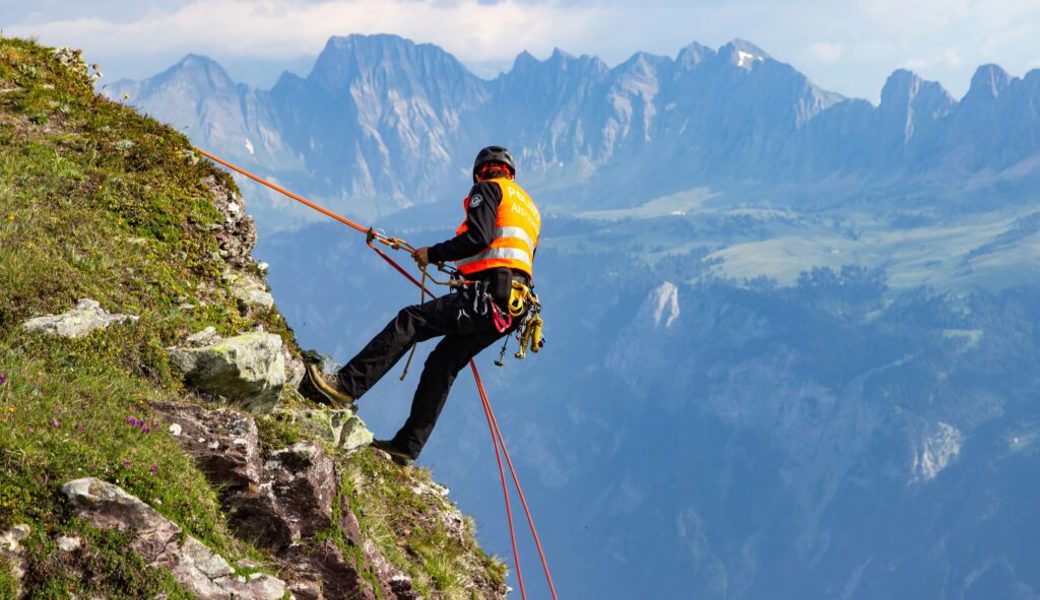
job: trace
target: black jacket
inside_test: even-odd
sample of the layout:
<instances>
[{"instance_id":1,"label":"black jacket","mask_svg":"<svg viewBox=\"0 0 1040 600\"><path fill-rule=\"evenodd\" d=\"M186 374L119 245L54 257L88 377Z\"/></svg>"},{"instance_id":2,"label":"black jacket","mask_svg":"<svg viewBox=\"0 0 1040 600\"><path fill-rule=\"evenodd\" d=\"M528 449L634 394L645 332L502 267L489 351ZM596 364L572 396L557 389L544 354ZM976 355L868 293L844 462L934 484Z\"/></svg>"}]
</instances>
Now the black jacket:
<instances>
[{"instance_id":1,"label":"black jacket","mask_svg":"<svg viewBox=\"0 0 1040 600\"><path fill-rule=\"evenodd\" d=\"M463 234L429 247L429 262L438 263L463 259L475 255L488 247L493 240L496 227L498 209L502 198L502 191L499 185L491 180L475 183L466 199L466 217L467 231Z\"/></svg>"}]
</instances>

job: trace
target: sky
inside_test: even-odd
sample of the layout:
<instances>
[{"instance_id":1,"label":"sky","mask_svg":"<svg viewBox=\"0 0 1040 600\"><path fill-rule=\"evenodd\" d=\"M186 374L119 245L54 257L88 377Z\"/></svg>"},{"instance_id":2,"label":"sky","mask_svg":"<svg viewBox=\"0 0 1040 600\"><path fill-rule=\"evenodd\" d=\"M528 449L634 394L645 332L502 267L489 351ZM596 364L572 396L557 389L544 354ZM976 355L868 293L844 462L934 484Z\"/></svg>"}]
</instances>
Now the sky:
<instances>
[{"instance_id":1,"label":"sky","mask_svg":"<svg viewBox=\"0 0 1040 600\"><path fill-rule=\"evenodd\" d=\"M674 57L681 48L695 41L716 48L738 37L753 42L779 61L788 63L828 90L877 102L883 84L892 71L904 67L941 84L957 98L963 96L978 65L997 63L1016 77L1040 66L1040 0L645 0L634 2L615 0L118 0L0 0L0 29L5 36L32 36L46 44L82 47L89 62L99 62L108 81L145 78L164 70L190 51L215 58L239 81L268 88L286 68L304 75L330 35L394 33L420 43L435 43L455 55L474 73L487 79L510 68L516 55L525 50L544 60L556 47L575 55L594 54L614 66L638 51Z\"/></svg>"}]
</instances>

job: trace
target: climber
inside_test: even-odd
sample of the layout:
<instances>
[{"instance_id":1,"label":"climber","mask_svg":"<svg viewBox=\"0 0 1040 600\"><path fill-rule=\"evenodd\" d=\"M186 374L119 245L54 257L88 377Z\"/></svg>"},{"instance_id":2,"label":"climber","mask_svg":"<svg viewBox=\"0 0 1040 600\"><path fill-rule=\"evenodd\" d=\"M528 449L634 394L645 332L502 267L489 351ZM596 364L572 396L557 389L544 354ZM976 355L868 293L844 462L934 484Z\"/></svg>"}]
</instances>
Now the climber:
<instances>
[{"instance_id":1,"label":"climber","mask_svg":"<svg viewBox=\"0 0 1040 600\"><path fill-rule=\"evenodd\" d=\"M452 239L413 251L412 256L420 267L454 261L464 279L475 283L422 304L405 307L361 351L334 375L325 376L317 363L309 363L300 390L306 397L338 407L349 407L391 369L414 343L443 336L425 363L406 422L392 439L373 441L373 446L387 452L397 464L410 465L419 455L435 425L456 375L477 353L517 328L525 315L514 316L508 324L499 316L507 314L514 281L531 286L532 264L540 231L540 216L534 202L514 180L516 171L510 151L497 145L480 149L472 166L473 186L464 201L465 219Z\"/></svg>"}]
</instances>

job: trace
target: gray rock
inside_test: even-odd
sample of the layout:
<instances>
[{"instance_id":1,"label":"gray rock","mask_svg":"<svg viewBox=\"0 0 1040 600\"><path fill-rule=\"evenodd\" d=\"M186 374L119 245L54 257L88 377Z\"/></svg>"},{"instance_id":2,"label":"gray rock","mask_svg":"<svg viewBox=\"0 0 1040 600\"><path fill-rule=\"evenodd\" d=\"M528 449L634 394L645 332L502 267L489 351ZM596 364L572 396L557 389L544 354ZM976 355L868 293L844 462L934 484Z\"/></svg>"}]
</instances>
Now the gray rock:
<instances>
[{"instance_id":1,"label":"gray rock","mask_svg":"<svg viewBox=\"0 0 1040 600\"><path fill-rule=\"evenodd\" d=\"M77 515L104 529L114 529L128 533L131 537L129 548L143 557L149 565L167 569L185 589L200 599L211 600L235 598L265 600L277 600L285 594L285 583L270 576L247 578L236 577L227 561L192 536L184 534L181 528L161 515L148 505L117 486L94 478L84 478L66 483L62 489Z\"/></svg>"},{"instance_id":2,"label":"gray rock","mask_svg":"<svg viewBox=\"0 0 1040 600\"><path fill-rule=\"evenodd\" d=\"M243 273L229 271L224 274L223 279L229 286L231 294L238 300L241 311L246 312L252 308L271 309L274 305L274 298L267 290L266 284L258 279Z\"/></svg>"},{"instance_id":3,"label":"gray rock","mask_svg":"<svg viewBox=\"0 0 1040 600\"><path fill-rule=\"evenodd\" d=\"M181 433L176 437L195 459L200 469L220 492L220 503L236 536L251 540L256 546L273 554L281 563L292 594L298 598L327 599L375 599L377 595L369 581L361 574L354 558L345 556L337 545L329 540L317 543L316 535L331 528L334 514L339 514L338 526L344 532L348 543L360 547L362 543L360 525L351 510L349 498L337 495L340 476L333 461L320 446L310 443L300 443L271 452L264 459L255 422L248 414L230 409L210 410L191 404L155 402L151 406L171 428L176 427ZM389 577L399 575L398 571L386 570L387 576L379 581L382 598L408 598L413 596L397 594ZM338 413L341 428L351 419L348 411L328 411ZM332 416L323 413L326 431L332 436ZM373 548L365 554L382 559Z\"/></svg>"},{"instance_id":4,"label":"gray rock","mask_svg":"<svg viewBox=\"0 0 1040 600\"><path fill-rule=\"evenodd\" d=\"M254 421L246 414L230 409L208 410L198 405L168 402L153 402L152 406L163 422L168 424L168 429L188 451L213 485L219 489L222 499L237 493L249 493L250 488L258 485L262 466L257 427Z\"/></svg>"},{"instance_id":5,"label":"gray rock","mask_svg":"<svg viewBox=\"0 0 1040 600\"><path fill-rule=\"evenodd\" d=\"M212 204L222 213L223 221L214 224L213 229L218 241L218 256L233 267L244 269L253 263L250 253L256 241L256 231L251 217L246 214L243 197L213 177L207 177L202 180L210 190Z\"/></svg>"},{"instance_id":6,"label":"gray rock","mask_svg":"<svg viewBox=\"0 0 1040 600\"><path fill-rule=\"evenodd\" d=\"M339 414L333 415L331 421L334 444L345 450L350 451L365 447L371 444L374 438L373 434L367 428L364 422L358 416L345 411L334 411Z\"/></svg>"},{"instance_id":7,"label":"gray rock","mask_svg":"<svg viewBox=\"0 0 1040 600\"><path fill-rule=\"evenodd\" d=\"M286 386L295 390L302 380L305 372L305 364L301 359L294 357L287 346L283 346L282 351L283 359L285 364L286 378Z\"/></svg>"},{"instance_id":8,"label":"gray rock","mask_svg":"<svg viewBox=\"0 0 1040 600\"><path fill-rule=\"evenodd\" d=\"M367 428L364 422L350 409L309 409L307 410L279 410L275 412L277 417L302 424L310 431L322 437L333 445L349 452L369 445L375 437Z\"/></svg>"},{"instance_id":9,"label":"gray rock","mask_svg":"<svg viewBox=\"0 0 1040 600\"><path fill-rule=\"evenodd\" d=\"M81 538L74 536L60 536L56 539L56 543L59 549L64 552L71 552L81 547L82 543Z\"/></svg>"},{"instance_id":10,"label":"gray rock","mask_svg":"<svg viewBox=\"0 0 1040 600\"><path fill-rule=\"evenodd\" d=\"M195 348L199 348L219 342L222 338L217 333L215 327L209 326L202 330L185 338L185 346Z\"/></svg>"},{"instance_id":11,"label":"gray rock","mask_svg":"<svg viewBox=\"0 0 1040 600\"><path fill-rule=\"evenodd\" d=\"M167 348L173 363L185 373L185 382L202 392L222 397L253 412L268 412L277 404L280 392L286 381L286 372L282 349L282 340L278 335L262 332L252 332L229 338L221 339L207 329L189 338L186 347Z\"/></svg>"},{"instance_id":12,"label":"gray rock","mask_svg":"<svg viewBox=\"0 0 1040 600\"><path fill-rule=\"evenodd\" d=\"M90 299L81 299L75 308L63 314L42 316L28 320L22 325L27 329L51 334L69 338L77 338L82 337L97 329L105 328L113 324L128 321L133 322L140 318L134 315L110 313L101 308L98 302Z\"/></svg>"}]
</instances>

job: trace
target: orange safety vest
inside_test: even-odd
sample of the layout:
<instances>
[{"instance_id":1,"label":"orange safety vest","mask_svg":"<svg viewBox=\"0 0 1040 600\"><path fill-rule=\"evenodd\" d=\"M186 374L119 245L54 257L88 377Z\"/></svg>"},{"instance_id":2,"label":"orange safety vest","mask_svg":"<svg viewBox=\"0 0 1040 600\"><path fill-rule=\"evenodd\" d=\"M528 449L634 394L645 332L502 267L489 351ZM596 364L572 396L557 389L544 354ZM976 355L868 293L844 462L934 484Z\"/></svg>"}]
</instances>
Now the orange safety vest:
<instances>
[{"instance_id":1,"label":"orange safety vest","mask_svg":"<svg viewBox=\"0 0 1040 600\"><path fill-rule=\"evenodd\" d=\"M519 185L507 178L496 178L489 180L498 184L503 194L498 209L494 237L486 249L470 257L456 261L457 268L465 275L491 268L504 267L519 270L532 277L532 263L540 232L540 214L534 203ZM461 235L468 230L465 219L456 232L456 236ZM464 210L468 211L469 197L464 200Z\"/></svg>"}]
</instances>

